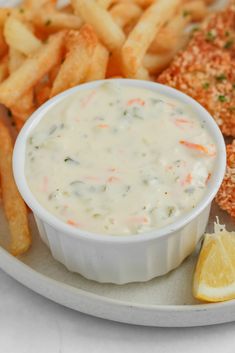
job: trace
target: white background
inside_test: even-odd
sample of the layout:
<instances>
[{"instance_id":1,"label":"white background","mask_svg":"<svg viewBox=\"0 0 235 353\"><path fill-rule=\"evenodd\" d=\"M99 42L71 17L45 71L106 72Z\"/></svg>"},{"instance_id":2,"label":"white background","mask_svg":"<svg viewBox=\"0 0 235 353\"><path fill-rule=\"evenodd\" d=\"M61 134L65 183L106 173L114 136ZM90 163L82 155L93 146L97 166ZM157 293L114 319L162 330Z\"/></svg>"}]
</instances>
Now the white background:
<instances>
[{"instance_id":1,"label":"white background","mask_svg":"<svg viewBox=\"0 0 235 353\"><path fill-rule=\"evenodd\" d=\"M212 352L235 353L235 323L205 327L172 329L134 326L112 322L84 315L56 304L38 295L17 282L0 270L0 353L107 353L130 353L134 352L183 353L208 353Z\"/></svg>"}]
</instances>

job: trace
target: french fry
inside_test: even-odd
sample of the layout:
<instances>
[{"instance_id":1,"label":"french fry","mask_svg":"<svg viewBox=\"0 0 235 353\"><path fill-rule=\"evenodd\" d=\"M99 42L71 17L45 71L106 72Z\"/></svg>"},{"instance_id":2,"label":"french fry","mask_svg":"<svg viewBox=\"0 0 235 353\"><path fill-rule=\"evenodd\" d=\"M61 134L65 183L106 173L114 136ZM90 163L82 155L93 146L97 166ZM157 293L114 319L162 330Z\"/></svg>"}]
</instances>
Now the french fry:
<instances>
[{"instance_id":1,"label":"french fry","mask_svg":"<svg viewBox=\"0 0 235 353\"><path fill-rule=\"evenodd\" d=\"M0 26L3 27L7 18L13 13L15 9L11 8L0 8Z\"/></svg>"},{"instance_id":2,"label":"french fry","mask_svg":"<svg viewBox=\"0 0 235 353\"><path fill-rule=\"evenodd\" d=\"M214 3L216 1L214 0L204 0L204 2L208 5L210 5Z\"/></svg>"},{"instance_id":3,"label":"french fry","mask_svg":"<svg viewBox=\"0 0 235 353\"><path fill-rule=\"evenodd\" d=\"M29 10L23 7L17 7L11 8L3 7L5 8L0 8L0 27L3 27L6 21L9 17L9 16L13 16L13 17L18 19L21 21L30 21L32 18L32 12Z\"/></svg>"},{"instance_id":4,"label":"french fry","mask_svg":"<svg viewBox=\"0 0 235 353\"><path fill-rule=\"evenodd\" d=\"M196 1L191 1L186 3L183 7L183 11L182 12L185 17L189 16L192 22L199 22L203 20L206 16L208 14L208 10L206 4L203 0L194 0Z\"/></svg>"},{"instance_id":5,"label":"french fry","mask_svg":"<svg viewBox=\"0 0 235 353\"><path fill-rule=\"evenodd\" d=\"M116 76L122 76L122 64L121 57L119 52L115 52L110 55L108 62L106 74L106 77L109 78Z\"/></svg>"},{"instance_id":6,"label":"french fry","mask_svg":"<svg viewBox=\"0 0 235 353\"><path fill-rule=\"evenodd\" d=\"M9 59L8 66L10 75L12 73L22 65L26 58L27 57L16 49L11 47L9 49Z\"/></svg>"},{"instance_id":7,"label":"french fry","mask_svg":"<svg viewBox=\"0 0 235 353\"><path fill-rule=\"evenodd\" d=\"M13 106L16 101L26 92L31 88L47 73L61 60L62 53L63 43L65 36L65 32L58 32L50 37L47 43L43 44L39 49L33 56L25 60L25 62L3 82L0 85L0 102L8 107Z\"/></svg>"},{"instance_id":8,"label":"french fry","mask_svg":"<svg viewBox=\"0 0 235 353\"><path fill-rule=\"evenodd\" d=\"M15 121L16 125L18 131L20 131L19 127L22 127L24 123L27 119L32 113L35 107L34 106L34 96L33 89L31 88L18 100L17 100L11 108L11 111L13 115L13 120ZM22 53L15 49L10 47L9 50L9 73L11 74L15 71L22 65L26 58Z\"/></svg>"},{"instance_id":9,"label":"french fry","mask_svg":"<svg viewBox=\"0 0 235 353\"><path fill-rule=\"evenodd\" d=\"M111 5L113 2L113 0L96 0L97 4L101 7L105 9L108 9Z\"/></svg>"},{"instance_id":10,"label":"french fry","mask_svg":"<svg viewBox=\"0 0 235 353\"><path fill-rule=\"evenodd\" d=\"M170 51L174 46L177 40L182 36L184 31L186 27L190 21L190 16L184 16L183 17L181 13L177 15L167 24L159 31L150 46L148 51L152 53L160 53Z\"/></svg>"},{"instance_id":11,"label":"french fry","mask_svg":"<svg viewBox=\"0 0 235 353\"><path fill-rule=\"evenodd\" d=\"M122 49L122 54L123 70L126 77L135 78L141 78L143 70L142 61L145 54L147 50L157 33L164 24L171 18L178 8L181 3L181 0L171 0L167 1L163 0L159 0L151 5L143 14L138 22L132 31L129 35Z\"/></svg>"},{"instance_id":12,"label":"french fry","mask_svg":"<svg viewBox=\"0 0 235 353\"><path fill-rule=\"evenodd\" d=\"M7 55L1 60L0 65L0 83L5 80L8 75L9 71L8 70L8 55Z\"/></svg>"},{"instance_id":13,"label":"french fry","mask_svg":"<svg viewBox=\"0 0 235 353\"><path fill-rule=\"evenodd\" d=\"M8 47L4 37L3 30L3 28L0 28L0 58L1 58L6 55L8 51Z\"/></svg>"},{"instance_id":14,"label":"french fry","mask_svg":"<svg viewBox=\"0 0 235 353\"><path fill-rule=\"evenodd\" d=\"M73 14L60 12L61 11L45 11L43 8L42 10L38 10L33 18L33 20L37 28L38 28L42 31L47 33L51 33L64 29L80 29L80 26L81 28L83 22L80 17Z\"/></svg>"},{"instance_id":15,"label":"french fry","mask_svg":"<svg viewBox=\"0 0 235 353\"><path fill-rule=\"evenodd\" d=\"M27 208L18 191L13 177L12 166L12 159L13 145L9 130L0 118L0 170L2 189L3 205L5 214L9 224L10 232L11 236L10 245L10 250L12 254L16 256L22 254L27 251L31 244L31 237L28 224L27 213Z\"/></svg>"},{"instance_id":16,"label":"french fry","mask_svg":"<svg viewBox=\"0 0 235 353\"><path fill-rule=\"evenodd\" d=\"M14 117L16 117L21 120L24 125L25 122L33 112L35 110L34 99L34 92L32 88L30 88L21 98L21 99L16 102L11 108L11 111Z\"/></svg>"},{"instance_id":17,"label":"french fry","mask_svg":"<svg viewBox=\"0 0 235 353\"><path fill-rule=\"evenodd\" d=\"M112 16L114 21L122 28L123 28L131 22L136 21L141 15L143 11L140 6L137 5L133 3L127 4L129 3L121 3L112 7L111 11L110 9L110 13Z\"/></svg>"},{"instance_id":18,"label":"french fry","mask_svg":"<svg viewBox=\"0 0 235 353\"><path fill-rule=\"evenodd\" d=\"M157 0L113 0L112 3L114 4L119 3L136 4L143 8L145 8L149 6L154 2Z\"/></svg>"},{"instance_id":19,"label":"french fry","mask_svg":"<svg viewBox=\"0 0 235 353\"><path fill-rule=\"evenodd\" d=\"M84 25L79 32L75 31L70 31L68 37L67 35L66 43L68 51L65 58L55 79L53 84L51 93L51 97L84 81L88 73L89 68L94 50L98 42L97 37L93 29L90 25Z\"/></svg>"},{"instance_id":20,"label":"french fry","mask_svg":"<svg viewBox=\"0 0 235 353\"><path fill-rule=\"evenodd\" d=\"M157 0L135 0L135 3L142 7L147 7L149 6L154 2Z\"/></svg>"},{"instance_id":21,"label":"french fry","mask_svg":"<svg viewBox=\"0 0 235 353\"><path fill-rule=\"evenodd\" d=\"M57 1L58 0L24 0L22 3L22 7L33 12L35 12L42 8L42 7L47 8L45 7L49 8L54 9L56 5Z\"/></svg>"},{"instance_id":22,"label":"french fry","mask_svg":"<svg viewBox=\"0 0 235 353\"><path fill-rule=\"evenodd\" d=\"M20 131L24 125L24 124L27 119L25 118L24 120L24 118L13 115L12 116L12 120L14 124L15 128L18 134L19 131L20 133Z\"/></svg>"},{"instance_id":23,"label":"french fry","mask_svg":"<svg viewBox=\"0 0 235 353\"><path fill-rule=\"evenodd\" d=\"M85 80L87 82L91 81L104 79L106 75L107 66L109 57L109 51L102 44L98 43L94 51L88 73Z\"/></svg>"},{"instance_id":24,"label":"french fry","mask_svg":"<svg viewBox=\"0 0 235 353\"><path fill-rule=\"evenodd\" d=\"M93 27L101 41L107 46L110 51L119 50L123 44L125 40L125 35L121 28L113 21L112 17L109 12L104 9L95 2L95 0L70 0L75 10L75 13L81 16L85 22L93 26Z\"/></svg>"},{"instance_id":25,"label":"french fry","mask_svg":"<svg viewBox=\"0 0 235 353\"><path fill-rule=\"evenodd\" d=\"M59 8L58 10L63 13L73 14L73 6L72 8L71 4L66 4L68 5L65 5Z\"/></svg>"},{"instance_id":26,"label":"french fry","mask_svg":"<svg viewBox=\"0 0 235 353\"><path fill-rule=\"evenodd\" d=\"M151 74L157 75L167 67L170 63L178 51L182 49L186 44L189 38L185 35L181 37L176 38L178 39L177 40L174 45L169 52L155 54L147 53L145 56L143 62L144 66L149 72Z\"/></svg>"},{"instance_id":27,"label":"french fry","mask_svg":"<svg viewBox=\"0 0 235 353\"><path fill-rule=\"evenodd\" d=\"M35 87L35 95L36 103L38 107L47 101L50 97L51 90L51 86L50 83L44 80L44 81L38 83Z\"/></svg>"},{"instance_id":28,"label":"french fry","mask_svg":"<svg viewBox=\"0 0 235 353\"><path fill-rule=\"evenodd\" d=\"M12 16L9 16L7 20L5 21L4 32L4 36L6 41L9 46L13 48L26 55L28 55L32 53L38 49L41 45L41 41L37 38L35 36L28 28L25 24L20 21Z\"/></svg>"},{"instance_id":29,"label":"french fry","mask_svg":"<svg viewBox=\"0 0 235 353\"><path fill-rule=\"evenodd\" d=\"M48 76L49 82L51 86L52 86L55 79L58 74L58 73L60 69L61 63L59 63L56 65L49 71Z\"/></svg>"}]
</instances>

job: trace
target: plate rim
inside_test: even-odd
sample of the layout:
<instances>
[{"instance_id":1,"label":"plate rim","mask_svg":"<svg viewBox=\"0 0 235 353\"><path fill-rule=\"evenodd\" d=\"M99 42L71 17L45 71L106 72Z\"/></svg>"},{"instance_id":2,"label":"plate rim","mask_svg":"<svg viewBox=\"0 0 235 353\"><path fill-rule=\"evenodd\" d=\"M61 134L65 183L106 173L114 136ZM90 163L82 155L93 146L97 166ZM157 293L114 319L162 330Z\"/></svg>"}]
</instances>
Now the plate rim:
<instances>
[{"instance_id":1,"label":"plate rim","mask_svg":"<svg viewBox=\"0 0 235 353\"><path fill-rule=\"evenodd\" d=\"M144 304L136 303L110 298L78 288L58 280L52 278L44 274L39 272L12 255L8 251L1 247L0 248L0 268L10 276L23 285L42 296L56 303L77 311L93 316L114 321L138 325L166 327L187 327L208 325L234 321L235 319L235 309L234 312L234 317L228 319L224 318L217 320L212 320L208 317L209 321L204 319L198 322L198 318L189 324L181 323L183 324L169 324L169 319L165 320L165 322L155 323L146 321L142 323L138 320L138 322L127 320L125 318L121 319L112 314L109 316L102 314L102 309L100 315L84 308L75 308L56 298L53 298L49 290L47 294L41 290L34 285L30 285L27 280L33 278L34 280L38 280L37 283L43 283L44 287L59 288L69 293L76 294L78 300L84 298L93 304L99 304L101 307L107 305L121 309L130 309L142 312L147 311L162 315L163 313L167 316L174 314L186 314L190 313L195 314L205 313L213 315L218 311L221 312L225 308L235 308L235 300L233 300L217 303L206 303L191 305L176 305ZM22 275L17 276L17 272Z\"/></svg>"}]
</instances>

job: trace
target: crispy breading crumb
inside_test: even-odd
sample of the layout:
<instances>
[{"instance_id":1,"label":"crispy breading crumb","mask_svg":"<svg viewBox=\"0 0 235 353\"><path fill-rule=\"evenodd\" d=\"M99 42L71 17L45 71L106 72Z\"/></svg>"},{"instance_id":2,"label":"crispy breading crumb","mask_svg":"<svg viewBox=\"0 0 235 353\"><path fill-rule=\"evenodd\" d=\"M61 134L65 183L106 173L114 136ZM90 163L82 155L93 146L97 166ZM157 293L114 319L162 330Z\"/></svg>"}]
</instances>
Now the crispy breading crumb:
<instances>
[{"instance_id":1,"label":"crispy breading crumb","mask_svg":"<svg viewBox=\"0 0 235 353\"><path fill-rule=\"evenodd\" d=\"M199 30L195 32L186 50L180 53L173 61L169 68L164 71L158 78L157 81L176 88L188 94L201 103L212 115L225 135L231 136L235 137L235 0L232 0L228 8L221 12L213 14L207 19Z\"/></svg>"},{"instance_id":2,"label":"crispy breading crumb","mask_svg":"<svg viewBox=\"0 0 235 353\"><path fill-rule=\"evenodd\" d=\"M228 144L226 148L227 152L227 166L225 176L222 184L218 193L217 192L216 201L220 207L225 210L234 217L235 217L235 140L233 140L233 143L229 145Z\"/></svg>"}]
</instances>

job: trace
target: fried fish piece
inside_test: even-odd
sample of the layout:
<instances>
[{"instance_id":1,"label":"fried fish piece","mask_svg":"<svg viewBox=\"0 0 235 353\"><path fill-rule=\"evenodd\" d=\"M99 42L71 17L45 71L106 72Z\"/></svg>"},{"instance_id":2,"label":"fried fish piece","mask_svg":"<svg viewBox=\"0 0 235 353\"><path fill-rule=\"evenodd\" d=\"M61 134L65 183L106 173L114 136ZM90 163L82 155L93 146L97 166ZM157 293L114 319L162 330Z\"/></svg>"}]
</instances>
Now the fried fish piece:
<instances>
[{"instance_id":1,"label":"fried fish piece","mask_svg":"<svg viewBox=\"0 0 235 353\"><path fill-rule=\"evenodd\" d=\"M200 29L194 32L190 41L186 49L177 55L170 66L158 77L157 81L180 90L194 98L208 110L215 119L224 135L235 137L235 0L232 0L226 9L218 13L214 13L207 18Z\"/></svg>"},{"instance_id":2,"label":"fried fish piece","mask_svg":"<svg viewBox=\"0 0 235 353\"><path fill-rule=\"evenodd\" d=\"M231 216L235 217L235 141L234 139L232 144L227 145L226 149L227 153L227 166L225 176L222 184L216 197L216 201L222 209L226 210Z\"/></svg>"}]
</instances>

